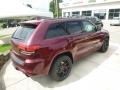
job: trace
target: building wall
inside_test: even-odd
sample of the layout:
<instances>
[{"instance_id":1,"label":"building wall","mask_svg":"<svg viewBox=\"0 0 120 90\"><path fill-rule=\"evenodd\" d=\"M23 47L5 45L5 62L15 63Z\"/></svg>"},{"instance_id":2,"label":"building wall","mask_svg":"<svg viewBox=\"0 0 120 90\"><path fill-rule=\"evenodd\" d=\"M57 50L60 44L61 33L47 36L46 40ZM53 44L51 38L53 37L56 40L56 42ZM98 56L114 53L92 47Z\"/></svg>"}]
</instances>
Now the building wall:
<instances>
[{"instance_id":1,"label":"building wall","mask_svg":"<svg viewBox=\"0 0 120 90\"><path fill-rule=\"evenodd\" d=\"M105 11L106 12L106 16L104 20L108 20L111 21L113 20L109 20L108 16L109 18L109 10L112 9L118 9L119 8L120 10L120 1L115 1L117 2L113 1L115 2L100 3L94 3L90 4L78 5L74 6L70 5L65 7L65 5L62 9L62 16L64 17L65 16L65 12L69 12L70 14L70 16L72 16L72 12L79 11L80 13L80 15L82 15L82 11L84 11L91 10L92 12L91 16L94 16L94 13L98 11L100 12L104 12ZM120 18L120 15L119 16Z\"/></svg>"}]
</instances>

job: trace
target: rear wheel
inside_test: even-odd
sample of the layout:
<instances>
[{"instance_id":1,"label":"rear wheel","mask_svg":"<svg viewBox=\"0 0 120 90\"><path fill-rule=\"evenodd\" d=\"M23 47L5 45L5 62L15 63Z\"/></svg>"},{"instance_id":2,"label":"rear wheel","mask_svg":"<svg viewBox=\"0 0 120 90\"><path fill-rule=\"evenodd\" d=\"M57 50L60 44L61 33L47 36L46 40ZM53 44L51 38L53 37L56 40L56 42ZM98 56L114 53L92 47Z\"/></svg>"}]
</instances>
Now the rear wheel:
<instances>
[{"instance_id":1,"label":"rear wheel","mask_svg":"<svg viewBox=\"0 0 120 90\"><path fill-rule=\"evenodd\" d=\"M69 75L71 71L72 65L72 61L70 57L68 56L61 56L57 58L52 65L50 72L50 77L55 80L57 81L61 81L67 78Z\"/></svg>"},{"instance_id":2,"label":"rear wheel","mask_svg":"<svg viewBox=\"0 0 120 90\"><path fill-rule=\"evenodd\" d=\"M108 50L109 44L109 38L106 38L103 42L103 44L99 51L102 52L106 52Z\"/></svg>"}]
</instances>

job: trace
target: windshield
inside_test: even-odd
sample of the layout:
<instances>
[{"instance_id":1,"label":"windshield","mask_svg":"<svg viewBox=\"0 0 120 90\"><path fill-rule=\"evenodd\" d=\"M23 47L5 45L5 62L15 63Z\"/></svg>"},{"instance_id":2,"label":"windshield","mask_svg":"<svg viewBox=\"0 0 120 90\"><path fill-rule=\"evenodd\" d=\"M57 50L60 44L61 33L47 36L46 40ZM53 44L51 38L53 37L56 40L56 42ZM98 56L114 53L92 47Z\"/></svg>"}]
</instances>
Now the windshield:
<instances>
[{"instance_id":1,"label":"windshield","mask_svg":"<svg viewBox=\"0 0 120 90\"><path fill-rule=\"evenodd\" d=\"M23 26L19 27L13 35L12 38L21 40L25 42L28 41L28 40L32 34L35 28L31 27L28 27Z\"/></svg>"}]
</instances>

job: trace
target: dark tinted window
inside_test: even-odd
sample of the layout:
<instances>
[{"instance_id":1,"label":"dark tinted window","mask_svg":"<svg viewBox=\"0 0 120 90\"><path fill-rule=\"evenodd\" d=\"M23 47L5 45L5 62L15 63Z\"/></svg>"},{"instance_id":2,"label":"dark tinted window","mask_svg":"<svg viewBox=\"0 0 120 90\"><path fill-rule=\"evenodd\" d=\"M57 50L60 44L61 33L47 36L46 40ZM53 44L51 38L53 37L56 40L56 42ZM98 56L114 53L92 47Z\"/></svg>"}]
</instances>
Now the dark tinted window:
<instances>
[{"instance_id":1,"label":"dark tinted window","mask_svg":"<svg viewBox=\"0 0 120 90\"><path fill-rule=\"evenodd\" d=\"M82 16L91 16L92 11L82 11Z\"/></svg>"},{"instance_id":2,"label":"dark tinted window","mask_svg":"<svg viewBox=\"0 0 120 90\"><path fill-rule=\"evenodd\" d=\"M86 32L91 32L95 31L94 28L95 30L95 26L89 22L88 21L84 21L82 22L83 24L83 31Z\"/></svg>"},{"instance_id":3,"label":"dark tinted window","mask_svg":"<svg viewBox=\"0 0 120 90\"><path fill-rule=\"evenodd\" d=\"M67 32L65 30L65 24L64 23L60 23L58 24L54 24L49 27L47 33L46 34L46 38L52 38L61 36L66 35L67 35Z\"/></svg>"},{"instance_id":4,"label":"dark tinted window","mask_svg":"<svg viewBox=\"0 0 120 90\"><path fill-rule=\"evenodd\" d=\"M96 19L95 18L91 18L91 21L94 23L96 23Z\"/></svg>"},{"instance_id":5,"label":"dark tinted window","mask_svg":"<svg viewBox=\"0 0 120 90\"><path fill-rule=\"evenodd\" d=\"M100 22L101 20L99 18L95 17L96 18L90 18L90 21L92 21L92 23Z\"/></svg>"},{"instance_id":6,"label":"dark tinted window","mask_svg":"<svg viewBox=\"0 0 120 90\"><path fill-rule=\"evenodd\" d=\"M120 15L120 9L109 9L109 19L119 19Z\"/></svg>"},{"instance_id":7,"label":"dark tinted window","mask_svg":"<svg viewBox=\"0 0 120 90\"><path fill-rule=\"evenodd\" d=\"M73 13L72 11L72 16L80 16L80 11L74 11Z\"/></svg>"},{"instance_id":8,"label":"dark tinted window","mask_svg":"<svg viewBox=\"0 0 120 90\"><path fill-rule=\"evenodd\" d=\"M30 37L32 34L35 28L31 27L26 27L22 26L20 27L19 27L13 35L12 38L18 39L26 42Z\"/></svg>"},{"instance_id":9,"label":"dark tinted window","mask_svg":"<svg viewBox=\"0 0 120 90\"><path fill-rule=\"evenodd\" d=\"M81 25L79 21L74 21L72 22L68 22L67 25L67 29L70 34L77 33L78 32L82 32L81 27Z\"/></svg>"}]
</instances>

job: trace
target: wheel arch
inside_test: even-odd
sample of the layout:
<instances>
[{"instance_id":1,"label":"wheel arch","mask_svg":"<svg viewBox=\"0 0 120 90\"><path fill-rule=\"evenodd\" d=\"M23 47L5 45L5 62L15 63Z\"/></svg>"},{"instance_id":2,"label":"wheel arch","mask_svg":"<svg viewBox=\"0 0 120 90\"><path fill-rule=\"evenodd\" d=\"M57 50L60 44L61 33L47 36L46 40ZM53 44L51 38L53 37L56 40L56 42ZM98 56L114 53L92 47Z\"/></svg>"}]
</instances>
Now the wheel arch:
<instances>
[{"instance_id":1,"label":"wheel arch","mask_svg":"<svg viewBox=\"0 0 120 90\"><path fill-rule=\"evenodd\" d=\"M54 57L53 61L54 63L54 60L63 55L66 55L70 57L72 61L73 64L73 56L71 52L67 51L68 52L63 52L59 54Z\"/></svg>"},{"instance_id":2,"label":"wheel arch","mask_svg":"<svg viewBox=\"0 0 120 90\"><path fill-rule=\"evenodd\" d=\"M68 56L71 58L73 64L73 56L71 52L69 51L65 51L67 52L62 52L54 56L52 60L51 64L49 68L49 72L50 72L52 65L57 58L63 55L67 55Z\"/></svg>"}]
</instances>

